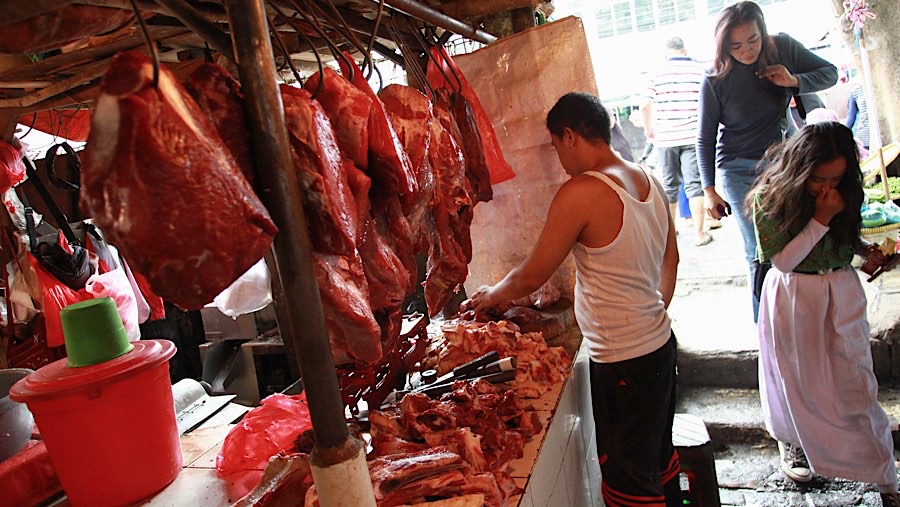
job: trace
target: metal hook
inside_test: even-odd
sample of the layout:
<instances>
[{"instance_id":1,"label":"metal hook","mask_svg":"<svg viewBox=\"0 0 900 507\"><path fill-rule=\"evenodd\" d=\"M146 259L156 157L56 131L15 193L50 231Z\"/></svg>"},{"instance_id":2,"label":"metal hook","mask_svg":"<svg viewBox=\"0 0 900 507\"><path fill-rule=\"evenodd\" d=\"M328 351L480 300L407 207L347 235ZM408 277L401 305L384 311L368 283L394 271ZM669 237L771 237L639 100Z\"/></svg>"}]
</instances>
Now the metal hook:
<instances>
[{"instance_id":1,"label":"metal hook","mask_svg":"<svg viewBox=\"0 0 900 507\"><path fill-rule=\"evenodd\" d=\"M397 27L393 15L388 18L389 22L386 25L395 43L400 50L404 58L408 63L406 67L407 72L411 72L419 83L424 87L428 94L431 101L435 101L435 96L434 89L428 81L425 73L419 63L420 58L409 48L401 35L400 31Z\"/></svg>"},{"instance_id":2,"label":"metal hook","mask_svg":"<svg viewBox=\"0 0 900 507\"><path fill-rule=\"evenodd\" d=\"M371 59L371 53L373 49L376 40L376 36L383 17L384 7L384 0L379 0L379 5L374 22L374 28L373 26L371 37L368 45L367 52L370 56L370 57L367 61L373 64L367 70L366 79L369 79L373 70L379 74L380 83L383 83L380 73L375 66L373 61ZM381 89L381 84L379 87L379 92Z\"/></svg>"},{"instance_id":3,"label":"metal hook","mask_svg":"<svg viewBox=\"0 0 900 507\"><path fill-rule=\"evenodd\" d=\"M159 59L155 42L150 36L145 22L138 8L135 0L130 0L131 5L137 19L146 43L150 52L153 65L153 73L152 84L153 88L157 88L159 80Z\"/></svg>"},{"instance_id":4,"label":"metal hook","mask_svg":"<svg viewBox=\"0 0 900 507\"><path fill-rule=\"evenodd\" d=\"M304 12L296 0L291 0L291 3L295 8L297 12L316 32L327 44L335 59L340 59L344 61L350 70L350 76L345 77L350 81L354 80L353 69L356 63L352 64L338 47L328 36L316 17L311 13ZM324 74L321 74L322 80L324 80ZM300 31L295 27L298 32Z\"/></svg>"},{"instance_id":5,"label":"metal hook","mask_svg":"<svg viewBox=\"0 0 900 507\"><path fill-rule=\"evenodd\" d=\"M298 71L294 65L290 54L274 23L275 19L274 16L268 21L274 40L275 38L277 44L293 74L298 83L302 83L302 80ZM271 0L267 0L268 4L277 10L277 8Z\"/></svg>"},{"instance_id":6,"label":"metal hook","mask_svg":"<svg viewBox=\"0 0 900 507\"><path fill-rule=\"evenodd\" d=\"M447 66L457 83L457 89L454 93L462 94L462 84L460 79L455 70L455 66L450 59L448 53L447 55L446 50L440 42L440 40L433 26L427 26L426 29L435 41L434 47L437 47L442 59L447 63Z\"/></svg>"}]
</instances>

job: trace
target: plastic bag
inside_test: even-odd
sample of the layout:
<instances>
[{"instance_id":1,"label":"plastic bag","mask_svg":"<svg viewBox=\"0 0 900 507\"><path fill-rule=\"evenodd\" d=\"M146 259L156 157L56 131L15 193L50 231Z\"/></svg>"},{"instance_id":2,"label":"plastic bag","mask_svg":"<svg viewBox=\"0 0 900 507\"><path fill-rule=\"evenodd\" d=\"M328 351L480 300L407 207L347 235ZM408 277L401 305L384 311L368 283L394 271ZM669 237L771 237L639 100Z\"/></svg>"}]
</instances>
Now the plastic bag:
<instances>
[{"instance_id":1,"label":"plastic bag","mask_svg":"<svg viewBox=\"0 0 900 507\"><path fill-rule=\"evenodd\" d=\"M258 311L266 307L272 300L270 276L265 259L261 259L214 299L213 304L224 314L235 319L241 315Z\"/></svg>"},{"instance_id":2,"label":"plastic bag","mask_svg":"<svg viewBox=\"0 0 900 507\"><path fill-rule=\"evenodd\" d=\"M26 173L26 169L22 159L26 154L24 148L18 140L14 138L12 144L0 140L0 192L4 192L23 181Z\"/></svg>"},{"instance_id":3,"label":"plastic bag","mask_svg":"<svg viewBox=\"0 0 900 507\"><path fill-rule=\"evenodd\" d=\"M216 458L216 467L220 478L234 473L265 469L268 460L280 451L292 448L297 437L303 432L312 428L308 407L304 393L292 396L276 393L262 400L260 406L247 413L238 425L231 429L226 437L221 450Z\"/></svg>"},{"instance_id":4,"label":"plastic bag","mask_svg":"<svg viewBox=\"0 0 900 507\"><path fill-rule=\"evenodd\" d=\"M44 313L47 347L56 347L64 345L64 336L62 330L60 318L60 310L69 305L81 301L87 300L93 297L83 290L74 291L62 283L46 270L32 254L27 253L28 262L36 275L38 284L41 290L41 311Z\"/></svg>"},{"instance_id":5,"label":"plastic bag","mask_svg":"<svg viewBox=\"0 0 900 507\"><path fill-rule=\"evenodd\" d=\"M427 79L433 89L442 88L447 88L454 92L459 91L470 103L482 141L485 158L491 177L491 184L495 185L515 177L515 172L506 160L504 156L492 124L474 90L443 47L431 47L432 56L427 65ZM442 68L438 69L434 61L440 62Z\"/></svg>"},{"instance_id":6,"label":"plastic bag","mask_svg":"<svg viewBox=\"0 0 900 507\"><path fill-rule=\"evenodd\" d=\"M141 336L139 325L138 308L136 298L129 280L124 270L120 267L101 274L92 275L85 284L84 292L94 298L109 297L114 300L119 314L122 319L129 341L139 340Z\"/></svg>"}]
</instances>

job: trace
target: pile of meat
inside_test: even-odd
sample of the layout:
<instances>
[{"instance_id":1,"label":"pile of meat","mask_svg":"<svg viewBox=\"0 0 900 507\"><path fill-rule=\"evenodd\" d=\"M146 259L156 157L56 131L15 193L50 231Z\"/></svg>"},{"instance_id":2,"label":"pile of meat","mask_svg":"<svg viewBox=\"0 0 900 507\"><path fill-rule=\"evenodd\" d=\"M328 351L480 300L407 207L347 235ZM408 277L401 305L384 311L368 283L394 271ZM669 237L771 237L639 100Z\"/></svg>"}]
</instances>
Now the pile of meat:
<instances>
[{"instance_id":1,"label":"pile of meat","mask_svg":"<svg viewBox=\"0 0 900 507\"><path fill-rule=\"evenodd\" d=\"M457 366L477 358L488 352L497 351L501 357L515 357L517 362L515 380L510 383L511 389L524 398L537 398L549 391L552 385L565 380L571 367L571 360L562 347L548 347L541 332L522 333L517 325L507 320L480 322L458 319L454 319L441 326L442 336L433 341L429 360L440 375L445 374Z\"/></svg>"},{"instance_id":2,"label":"pile of meat","mask_svg":"<svg viewBox=\"0 0 900 507\"><path fill-rule=\"evenodd\" d=\"M398 406L384 411L372 411L370 417L373 450L369 455L369 468L378 507L387 507L420 502L426 499L456 497L462 495L481 495L484 505L492 507L506 506L508 498L521 492L507 471L512 460L522 457L524 441L542 430L536 412L526 409L516 394L510 391L502 392L488 382L478 381L457 381L453 391L434 401L423 394L411 394L404 397ZM306 495L306 506L317 505L314 486Z\"/></svg>"},{"instance_id":3,"label":"pile of meat","mask_svg":"<svg viewBox=\"0 0 900 507\"><path fill-rule=\"evenodd\" d=\"M400 335L403 299L416 288L416 254L428 255L425 294L431 316L439 312L466 277L472 250L469 231L474 204L492 199L489 173L471 107L464 99L439 90L433 101L414 88L392 84L376 95L349 57L339 74L328 68L310 77L301 88L282 85L281 92L294 167L303 191L317 277L335 363L376 363ZM158 85L153 85L151 61L138 52L118 54L104 78L93 121L84 172L85 208L149 280L157 294L185 308L202 308L269 250L276 229L247 181L258 170L283 170L288 168L254 168L239 84L220 67L207 64L186 82L190 94L162 67Z\"/></svg>"}]
</instances>

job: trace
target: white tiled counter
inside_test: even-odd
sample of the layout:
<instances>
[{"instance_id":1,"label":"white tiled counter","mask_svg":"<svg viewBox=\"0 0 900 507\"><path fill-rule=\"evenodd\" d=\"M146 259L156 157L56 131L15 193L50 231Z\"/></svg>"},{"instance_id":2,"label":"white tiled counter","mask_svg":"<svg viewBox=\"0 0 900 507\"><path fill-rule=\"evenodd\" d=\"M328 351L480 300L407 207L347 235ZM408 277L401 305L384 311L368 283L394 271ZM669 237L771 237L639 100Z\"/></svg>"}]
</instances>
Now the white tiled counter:
<instances>
[{"instance_id":1,"label":"white tiled counter","mask_svg":"<svg viewBox=\"0 0 900 507\"><path fill-rule=\"evenodd\" d=\"M512 462L510 473L519 485L526 489L517 502L520 507L570 506L575 507L591 507L604 505L600 493L600 468L596 450L595 431L591 409L587 345L583 342L573 362L573 371L566 381L537 400L534 405L541 415L541 419L545 426L543 431L526 444L523 458Z\"/></svg>"}]
</instances>

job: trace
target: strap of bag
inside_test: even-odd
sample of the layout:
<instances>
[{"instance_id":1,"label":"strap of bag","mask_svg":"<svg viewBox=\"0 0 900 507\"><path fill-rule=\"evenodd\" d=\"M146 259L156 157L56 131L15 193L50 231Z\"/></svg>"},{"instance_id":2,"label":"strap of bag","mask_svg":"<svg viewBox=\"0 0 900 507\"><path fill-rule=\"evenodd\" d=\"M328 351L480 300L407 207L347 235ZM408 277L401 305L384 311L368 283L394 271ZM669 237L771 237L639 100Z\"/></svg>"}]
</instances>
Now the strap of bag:
<instances>
[{"instance_id":1,"label":"strap of bag","mask_svg":"<svg viewBox=\"0 0 900 507\"><path fill-rule=\"evenodd\" d=\"M33 182L39 194L44 201L57 223L57 227L62 231L65 237L70 244L81 244L71 227L66 216L62 212L49 192L39 177L32 161L26 157L22 158L26 168L26 174L29 181ZM27 222L27 212L26 214L26 224ZM29 231L30 236L32 231Z\"/></svg>"},{"instance_id":2,"label":"strap of bag","mask_svg":"<svg viewBox=\"0 0 900 507\"><path fill-rule=\"evenodd\" d=\"M52 146L47 152L45 158L45 163L49 179L52 184L59 188L70 191L76 191L80 190L80 185L78 182L80 179L80 170L81 164L79 159L72 146L67 143L60 143ZM68 163L75 176L75 182L71 182L60 177L55 174L55 164L57 153L59 148L63 148Z\"/></svg>"},{"instance_id":3,"label":"strap of bag","mask_svg":"<svg viewBox=\"0 0 900 507\"><path fill-rule=\"evenodd\" d=\"M802 120L806 120L807 113L804 105L799 94L791 92L794 99L798 114Z\"/></svg>"}]
</instances>

